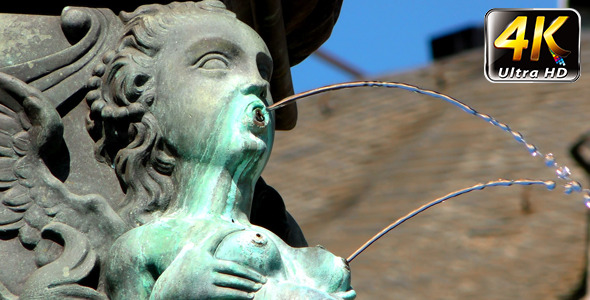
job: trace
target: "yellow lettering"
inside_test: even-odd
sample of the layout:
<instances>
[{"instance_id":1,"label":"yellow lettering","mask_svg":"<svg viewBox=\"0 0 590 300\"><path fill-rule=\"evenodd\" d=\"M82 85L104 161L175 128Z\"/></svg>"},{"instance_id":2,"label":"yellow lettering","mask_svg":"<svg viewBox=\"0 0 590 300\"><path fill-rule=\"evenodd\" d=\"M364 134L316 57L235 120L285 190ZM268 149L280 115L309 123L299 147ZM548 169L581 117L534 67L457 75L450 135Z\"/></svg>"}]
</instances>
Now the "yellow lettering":
<instances>
[{"instance_id":1,"label":"yellow lettering","mask_svg":"<svg viewBox=\"0 0 590 300\"><path fill-rule=\"evenodd\" d=\"M544 22L545 18L544 16L538 16L536 20L536 25L535 23L533 42L531 52L531 58L530 56L531 61L537 61L539 60L541 44L543 35Z\"/></svg>"},{"instance_id":2,"label":"yellow lettering","mask_svg":"<svg viewBox=\"0 0 590 300\"><path fill-rule=\"evenodd\" d=\"M569 17L567 16L561 16L556 19L553 22L549 27L543 34L543 36L549 48L556 54L563 57L567 56L572 52L567 50L563 49L558 46L553 38L553 34L562 26Z\"/></svg>"},{"instance_id":3,"label":"yellow lettering","mask_svg":"<svg viewBox=\"0 0 590 300\"><path fill-rule=\"evenodd\" d=\"M513 22L509 24L507 28L502 32L494 42L494 46L499 49L514 49L513 61L520 61L522 56L522 50L528 48L528 40L524 39L526 26L527 16L517 16ZM512 40L507 39L516 31L516 38Z\"/></svg>"}]
</instances>

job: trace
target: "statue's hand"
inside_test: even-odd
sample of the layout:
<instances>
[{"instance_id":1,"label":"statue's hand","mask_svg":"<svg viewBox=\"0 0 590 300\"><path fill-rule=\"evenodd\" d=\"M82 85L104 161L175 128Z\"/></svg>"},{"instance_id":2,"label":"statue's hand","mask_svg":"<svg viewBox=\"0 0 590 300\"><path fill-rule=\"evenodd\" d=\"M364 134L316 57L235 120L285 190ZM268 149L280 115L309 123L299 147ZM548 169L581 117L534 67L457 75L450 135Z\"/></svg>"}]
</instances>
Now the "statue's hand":
<instances>
[{"instance_id":1,"label":"statue's hand","mask_svg":"<svg viewBox=\"0 0 590 300\"><path fill-rule=\"evenodd\" d=\"M266 282L266 278L256 271L232 261L216 259L210 252L205 249L190 244L185 246L176 258L157 280L151 294L150 299L252 299L254 295Z\"/></svg>"},{"instance_id":2,"label":"statue's hand","mask_svg":"<svg viewBox=\"0 0 590 300\"><path fill-rule=\"evenodd\" d=\"M224 299L228 298L233 299L251 299L254 297L254 293L260 289L267 280L264 276L250 268L241 265L235 262L222 260L212 257L211 258L213 261L212 266L211 281L214 287L212 294L212 299Z\"/></svg>"}]
</instances>

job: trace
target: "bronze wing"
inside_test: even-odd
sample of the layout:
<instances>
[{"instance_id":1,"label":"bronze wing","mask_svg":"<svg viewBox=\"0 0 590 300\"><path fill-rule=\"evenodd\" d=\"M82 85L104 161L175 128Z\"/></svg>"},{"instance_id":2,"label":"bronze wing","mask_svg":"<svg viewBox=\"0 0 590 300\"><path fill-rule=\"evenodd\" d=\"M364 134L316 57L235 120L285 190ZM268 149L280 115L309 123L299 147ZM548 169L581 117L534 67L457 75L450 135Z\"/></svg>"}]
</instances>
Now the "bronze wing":
<instances>
[{"instance_id":1,"label":"bronze wing","mask_svg":"<svg viewBox=\"0 0 590 300\"><path fill-rule=\"evenodd\" d=\"M108 184L118 188L118 184L95 178L99 173L91 167L97 164L91 153L92 143L79 119L86 113L81 94L96 62L115 41L122 23L111 11L85 8L66 8L61 17L40 16L2 15L0 35L6 42L1 50L0 65L0 251L3 260L0 268L11 272L0 272L0 299L65 299L101 299L105 296L96 291L100 258L108 249L113 240L128 229L112 208L108 200L112 200L114 189L99 186ZM87 182L95 182L93 191L83 188ZM76 147L71 154L65 142ZM28 32L36 32L36 38L28 38ZM96 194L96 190L106 190L103 196ZM44 30L51 33L50 39L43 34ZM64 142L64 129L69 134Z\"/></svg>"},{"instance_id":2,"label":"bronze wing","mask_svg":"<svg viewBox=\"0 0 590 300\"><path fill-rule=\"evenodd\" d=\"M98 257L107 250L114 239L127 230L127 227L111 207L104 197L94 194L81 196L71 193L62 181L54 176L48 167L49 162L59 159L65 147L62 136L63 128L61 117L51 103L41 92L12 76L0 73L0 89L2 93L0 107L0 188L2 192L0 206L0 233L5 241L18 237L23 247L34 251L35 263L39 269L33 271L24 286L22 293L32 297L36 296L65 298L83 295L88 299L98 299L101 295L92 289L82 287L77 283L89 277L97 269ZM66 269L69 276L62 276ZM62 254L59 245L64 247Z\"/></svg>"}]
</instances>

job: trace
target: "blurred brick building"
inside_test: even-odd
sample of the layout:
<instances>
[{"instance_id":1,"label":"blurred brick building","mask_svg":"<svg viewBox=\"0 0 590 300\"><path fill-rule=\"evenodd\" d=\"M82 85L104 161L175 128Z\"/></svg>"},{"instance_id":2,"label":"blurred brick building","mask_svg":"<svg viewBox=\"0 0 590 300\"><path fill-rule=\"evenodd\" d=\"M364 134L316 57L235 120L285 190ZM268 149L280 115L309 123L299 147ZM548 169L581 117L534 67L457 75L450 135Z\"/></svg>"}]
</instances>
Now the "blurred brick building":
<instances>
[{"instance_id":1,"label":"blurred brick building","mask_svg":"<svg viewBox=\"0 0 590 300\"><path fill-rule=\"evenodd\" d=\"M399 90L380 88L358 88L321 95L299 102L299 124L292 132L278 132L271 160L263 176L282 194L289 209L302 226L310 244L321 244L342 257L346 257L379 230L420 205L458 189L495 179L555 179L553 171L545 167L542 160L534 158L508 134L440 100ZM585 261L586 212L580 195L564 195L562 187L550 192L541 187L496 187L474 192L446 202L416 217L384 237L351 263L353 282L360 299L557 299L571 294L582 279ZM569 148L590 126L586 112L590 109L590 35L583 32L582 55L582 75L576 83L542 84L492 84L485 79L483 71L483 47L439 60L425 68L379 79L409 83L448 94L505 123L521 133L544 153L553 152L558 163L569 166L575 179L589 187L586 175L570 158Z\"/></svg>"}]
</instances>

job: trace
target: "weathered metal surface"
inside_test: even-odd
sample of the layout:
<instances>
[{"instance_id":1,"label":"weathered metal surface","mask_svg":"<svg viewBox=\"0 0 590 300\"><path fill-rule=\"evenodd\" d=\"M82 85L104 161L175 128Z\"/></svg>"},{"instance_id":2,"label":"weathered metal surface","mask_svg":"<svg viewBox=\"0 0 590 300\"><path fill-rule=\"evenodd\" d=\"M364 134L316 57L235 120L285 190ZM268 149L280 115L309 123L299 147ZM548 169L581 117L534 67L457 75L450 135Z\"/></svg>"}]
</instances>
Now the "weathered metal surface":
<instances>
[{"instance_id":1,"label":"weathered metal surface","mask_svg":"<svg viewBox=\"0 0 590 300\"><path fill-rule=\"evenodd\" d=\"M250 1L238 0L223 0L229 9L237 14L238 19L256 29L263 38L268 46L275 61L275 69L271 84L274 99L281 99L291 95L293 91L289 67L298 64L321 46L328 38L339 16L342 0L316 0L310 1L288 0L254 0ZM100 8L109 8L117 14L121 11L130 11L147 2L142 0L119 1L105 0L79 0L67 1L61 0L34 4L24 1L15 3L3 9L6 13L60 15L64 6L82 6ZM297 117L297 107L293 105L277 112L277 130L291 130L296 125ZM173 1L152 1L148 3L158 3L165 4Z\"/></svg>"},{"instance_id":2,"label":"weathered metal surface","mask_svg":"<svg viewBox=\"0 0 590 300\"><path fill-rule=\"evenodd\" d=\"M0 299L200 299L204 298L267 299L351 299L356 296L350 285L350 271L345 261L320 247L309 248L297 224L286 211L280 196L259 177L268 160L274 139L275 117L266 107L271 103L273 64L289 70L286 33L264 25L264 20L277 25L284 23L281 15L271 19L265 14L280 11L280 2L266 7L257 6L254 21L260 32L279 45L271 52L256 31L241 21L219 1L208 0L200 2L145 5L130 13L115 14L107 9L69 7L60 17L4 15L0 20L0 34L9 39L2 39L0 71L0 253L3 261L23 262L4 264L0 273ZM277 88L289 92L289 84ZM279 77L290 79L288 71ZM271 53L280 58L273 63Z\"/></svg>"}]
</instances>

